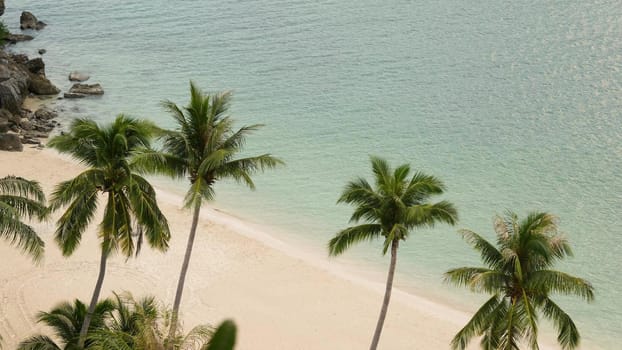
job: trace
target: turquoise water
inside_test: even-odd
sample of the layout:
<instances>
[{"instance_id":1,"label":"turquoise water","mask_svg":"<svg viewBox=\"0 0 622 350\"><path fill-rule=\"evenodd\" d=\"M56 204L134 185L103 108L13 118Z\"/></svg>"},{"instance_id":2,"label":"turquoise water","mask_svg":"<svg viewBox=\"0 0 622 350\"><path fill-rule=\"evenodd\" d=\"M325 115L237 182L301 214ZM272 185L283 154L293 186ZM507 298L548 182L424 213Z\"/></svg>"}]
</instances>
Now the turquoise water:
<instances>
[{"instance_id":1,"label":"turquoise water","mask_svg":"<svg viewBox=\"0 0 622 350\"><path fill-rule=\"evenodd\" d=\"M140 0L78 1L47 2L26 0L10 2L3 21L16 32L20 10L30 10L49 25L33 41L15 47L34 56L39 48L44 48L48 77L65 91L70 85L65 76L72 70L84 70L107 91L101 99L59 102L68 117L88 115L103 122L121 112L151 118L168 127L173 124L158 104L163 98L186 104L189 78L209 91L232 89L236 93L232 113L241 124L266 123L266 127L248 142L249 152L269 151L285 159L287 167L257 178L258 191L253 193L232 183L217 188L219 206L259 223L276 227L282 238L322 250L328 238L347 224L350 208L334 204L345 182L357 175L369 175L368 154L380 155L442 177L448 187L446 198L458 206L461 218L459 225L492 237L492 216L509 208L523 214L531 210L547 210L561 217L561 226L575 248L575 257L559 267L594 282L598 300L590 305L570 299L561 300L584 334L584 349L613 349L619 345L622 320L621 282L622 257L622 123L622 6L616 1L476 1L359 1L354 4L341 1L231 1L225 2ZM456 266L479 262L450 226L418 232L400 251L398 286L450 302L461 308L472 309L466 291L443 286L441 272ZM387 261L380 256L380 246L368 245L353 250L348 256L384 270Z\"/></svg>"}]
</instances>

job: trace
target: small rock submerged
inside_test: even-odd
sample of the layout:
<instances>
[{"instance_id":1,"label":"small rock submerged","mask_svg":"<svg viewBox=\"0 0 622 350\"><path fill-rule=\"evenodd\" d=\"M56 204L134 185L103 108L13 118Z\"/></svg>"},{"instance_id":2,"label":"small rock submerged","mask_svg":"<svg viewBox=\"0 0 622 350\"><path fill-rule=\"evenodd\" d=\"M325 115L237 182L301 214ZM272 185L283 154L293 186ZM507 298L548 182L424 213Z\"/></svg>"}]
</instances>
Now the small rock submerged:
<instances>
[{"instance_id":1,"label":"small rock submerged","mask_svg":"<svg viewBox=\"0 0 622 350\"><path fill-rule=\"evenodd\" d=\"M66 98L82 98L91 95L103 95L104 93L103 87L99 84L87 84L75 83L64 96Z\"/></svg>"}]
</instances>

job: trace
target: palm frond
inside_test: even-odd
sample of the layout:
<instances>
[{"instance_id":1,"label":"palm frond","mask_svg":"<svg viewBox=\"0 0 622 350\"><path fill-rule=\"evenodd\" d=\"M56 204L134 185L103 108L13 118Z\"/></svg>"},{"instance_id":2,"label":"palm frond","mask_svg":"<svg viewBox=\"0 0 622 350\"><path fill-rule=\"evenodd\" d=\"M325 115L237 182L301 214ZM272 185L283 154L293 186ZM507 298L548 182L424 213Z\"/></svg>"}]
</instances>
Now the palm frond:
<instances>
[{"instance_id":1,"label":"palm frond","mask_svg":"<svg viewBox=\"0 0 622 350\"><path fill-rule=\"evenodd\" d=\"M168 245L171 235L167 219L161 211L157 204L155 191L147 180L137 175L133 174L131 184L128 189L129 200L131 201L131 207L139 228L138 233L146 236L150 246L161 251L167 251Z\"/></svg>"},{"instance_id":2,"label":"palm frond","mask_svg":"<svg viewBox=\"0 0 622 350\"><path fill-rule=\"evenodd\" d=\"M130 163L130 168L141 173L152 174L163 174L173 178L181 178L187 175L187 164L186 160L172 154L146 148L142 148L133 153Z\"/></svg>"},{"instance_id":3,"label":"palm frond","mask_svg":"<svg viewBox=\"0 0 622 350\"><path fill-rule=\"evenodd\" d=\"M464 240L476 250L479 252L484 263L492 268L500 268L504 262L504 259L500 251L485 239L478 234L470 230L463 229L458 232L462 235Z\"/></svg>"},{"instance_id":4,"label":"palm frond","mask_svg":"<svg viewBox=\"0 0 622 350\"><path fill-rule=\"evenodd\" d=\"M540 270L531 273L530 277L526 286L529 289L543 295L547 295L550 293L558 293L566 295L573 295L578 296L588 301L594 301L594 288L590 283L583 279L559 271L551 270Z\"/></svg>"},{"instance_id":5,"label":"palm frond","mask_svg":"<svg viewBox=\"0 0 622 350\"><path fill-rule=\"evenodd\" d=\"M451 284L458 286L463 286L473 288L473 280L479 275L484 273L493 272L493 270L487 268L469 267L460 267L462 268L451 269L444 273L444 281Z\"/></svg>"},{"instance_id":6,"label":"palm frond","mask_svg":"<svg viewBox=\"0 0 622 350\"><path fill-rule=\"evenodd\" d=\"M454 337L451 342L451 348L454 350L464 350L466 348L473 337L483 334L485 330L489 327L489 321L491 318L491 314L498 310L500 302L498 295L494 295L489 300L485 302L467 323Z\"/></svg>"},{"instance_id":7,"label":"palm frond","mask_svg":"<svg viewBox=\"0 0 622 350\"><path fill-rule=\"evenodd\" d=\"M33 336L19 343L16 350L61 350L61 348L49 337L41 335L36 335L38 336Z\"/></svg>"},{"instance_id":8,"label":"palm frond","mask_svg":"<svg viewBox=\"0 0 622 350\"><path fill-rule=\"evenodd\" d=\"M424 204L408 207L406 214L406 221L410 227L423 226L433 227L438 222L443 222L454 226L458 219L457 211L453 204L447 201L442 201L432 204Z\"/></svg>"},{"instance_id":9,"label":"palm frond","mask_svg":"<svg viewBox=\"0 0 622 350\"><path fill-rule=\"evenodd\" d=\"M353 226L341 231L334 237L330 240L328 245L329 249L329 255L336 256L344 252L347 248L356 243L367 240L371 240L379 236L382 230L381 226L377 224L361 224L363 225Z\"/></svg>"},{"instance_id":10,"label":"palm frond","mask_svg":"<svg viewBox=\"0 0 622 350\"><path fill-rule=\"evenodd\" d=\"M237 328L234 322L230 320L225 320L218 326L211 339L208 345L201 349L208 350L233 350L235 345L236 341Z\"/></svg>"},{"instance_id":11,"label":"palm frond","mask_svg":"<svg viewBox=\"0 0 622 350\"><path fill-rule=\"evenodd\" d=\"M32 227L29 226L20 221L19 218L12 216L5 216L0 210L0 237L6 239L10 244L14 245L32 258L35 263L39 263L43 258L45 243L37 234Z\"/></svg>"},{"instance_id":12,"label":"palm frond","mask_svg":"<svg viewBox=\"0 0 622 350\"><path fill-rule=\"evenodd\" d=\"M555 303L550 298L545 298L544 303L541 308L545 316L551 320L552 320L558 332L558 342L564 350L569 350L577 348L580 342L580 335L578 329L569 315L565 312Z\"/></svg>"}]
</instances>

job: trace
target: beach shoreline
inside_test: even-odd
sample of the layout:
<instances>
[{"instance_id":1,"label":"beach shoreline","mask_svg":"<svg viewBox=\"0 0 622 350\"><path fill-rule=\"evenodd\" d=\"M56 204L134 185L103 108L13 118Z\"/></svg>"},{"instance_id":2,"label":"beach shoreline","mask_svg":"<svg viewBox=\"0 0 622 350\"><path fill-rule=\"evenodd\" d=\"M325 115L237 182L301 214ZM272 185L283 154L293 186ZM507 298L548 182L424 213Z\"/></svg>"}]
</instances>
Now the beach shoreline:
<instances>
[{"instance_id":1,"label":"beach shoreline","mask_svg":"<svg viewBox=\"0 0 622 350\"><path fill-rule=\"evenodd\" d=\"M333 349L362 348L367 347L376 320L384 289L384 281L370 281L356 275L336 262L287 244L257 226L207 205L202 212L198 233L181 309L186 329L200 323L215 324L225 318L233 318L240 326L238 349L326 349L328 342ZM87 300L95 281L99 254L93 224L83 238L82 245L73 256L63 259L53 241L54 220L34 225L46 243L46 257L42 266L35 266L15 249L5 244L0 244L0 251L7 265L16 268L0 271L0 308L1 312L0 329L9 348L13 348L19 341L43 328L34 322L36 311L48 309L59 302L76 298ZM182 195L158 190L158 201L169 222L173 235L169 251L164 254L144 249L138 258L126 261L118 256L111 259L102 297L126 290L137 296L153 294L165 303L171 303L190 222L190 214L181 207ZM468 320L469 314L395 288L379 348L392 349L447 349L453 335ZM0 152L0 162L4 163L2 176L11 174L39 181L48 195L56 183L76 175L83 167L50 149L41 150L25 147L23 154ZM476 340L470 348L476 348Z\"/></svg>"},{"instance_id":2,"label":"beach shoreline","mask_svg":"<svg viewBox=\"0 0 622 350\"><path fill-rule=\"evenodd\" d=\"M228 316L237 321L240 328L239 349L257 349L280 348L316 349L325 348L326 338L335 344L334 348L358 348L366 346L376 319L382 296L382 285L361 280L340 271L336 264L315 257L299 255L280 241L233 217L212 208L206 208L203 213L182 307L182 311L187 329L195 324L207 322L214 324ZM41 327L34 323L35 312L48 309L59 302L76 298L86 299L94 283L98 256L93 224L84 237L82 245L74 255L68 258L62 258L52 239L54 220L34 226L46 242L46 257L42 266L35 266L15 249L3 243L0 247L6 266L16 266L1 273L2 318L0 328L9 349ZM154 294L166 303L172 299L190 218L188 213L180 208L181 197L158 190L158 200L169 220L173 233L170 251L164 255L145 249L139 258L126 261L116 256L112 261L104 285L104 297L112 291L130 290L135 295ZM395 290L381 344L383 348L400 349L414 349L445 348L459 324L454 321L467 315ZM48 149L40 150L26 147L23 154L1 152L0 160L4 165L2 175L14 174L39 181L48 195L55 183L73 175L82 168Z\"/></svg>"}]
</instances>

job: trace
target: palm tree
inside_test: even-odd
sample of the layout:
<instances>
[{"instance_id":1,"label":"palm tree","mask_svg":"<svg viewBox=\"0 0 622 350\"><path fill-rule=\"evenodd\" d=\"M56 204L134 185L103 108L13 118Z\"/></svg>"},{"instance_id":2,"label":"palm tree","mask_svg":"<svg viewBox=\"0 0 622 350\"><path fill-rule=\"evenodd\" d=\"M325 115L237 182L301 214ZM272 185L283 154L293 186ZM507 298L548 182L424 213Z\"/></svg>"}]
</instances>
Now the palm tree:
<instances>
[{"instance_id":1,"label":"palm tree","mask_svg":"<svg viewBox=\"0 0 622 350\"><path fill-rule=\"evenodd\" d=\"M23 219L31 219L36 217L41 220L45 218L48 212L45 203L45 196L40 186L37 182L14 176L7 176L0 179L0 236L16 246L26 253L29 254L36 263L42 259L44 251L44 242L36 233L32 227L22 222Z\"/></svg>"},{"instance_id":2,"label":"palm tree","mask_svg":"<svg viewBox=\"0 0 622 350\"><path fill-rule=\"evenodd\" d=\"M58 305L49 312L40 312L37 317L37 323L43 323L53 330L55 337L61 342L57 343L51 338L44 335L39 335L33 336L23 341L18 345L17 350L72 350L83 349L78 344L81 328L87 312L87 306L79 300L77 298L73 303L65 302ZM114 305L111 300L106 299L97 303L92 316L92 320L89 326L89 332L105 327L105 320L114 309ZM86 348L90 347L92 343L86 342Z\"/></svg>"},{"instance_id":3,"label":"palm tree","mask_svg":"<svg viewBox=\"0 0 622 350\"><path fill-rule=\"evenodd\" d=\"M573 254L566 239L558 233L557 219L550 214L541 212L532 213L520 221L515 213L510 212L504 217L496 217L494 227L497 237L497 248L481 236L469 230L462 230L461 233L466 242L479 252L483 261L487 267L466 267L453 269L445 273L446 281L456 285L469 287L473 291L487 293L492 295L453 339L451 345L453 349L465 349L473 336L482 336L481 343L483 349L518 349L521 342L526 342L531 349L538 349L538 318L539 314L552 321L558 332L558 343L565 349L573 349L578 346L580 338L579 332L569 315L550 298L550 294L555 293L578 296L589 301L594 300L593 287L585 280L551 269L555 262Z\"/></svg>"},{"instance_id":4,"label":"palm tree","mask_svg":"<svg viewBox=\"0 0 622 350\"><path fill-rule=\"evenodd\" d=\"M106 269L107 258L115 251L120 251L126 258L138 254L146 237L148 244L157 250L166 251L170 235L167 221L157 205L155 191L148 181L134 172L130 162L132 155L140 149L149 147L151 134L155 129L152 123L119 115L110 125L101 126L89 119L77 119L72 122L69 133L54 137L48 145L71 155L89 168L72 179L58 184L53 192L50 204L51 209L55 210L67 206L66 210L57 223L55 238L65 257L71 255L80 243L83 233L95 216L99 195L105 196L106 200L102 221L99 225L98 236L101 240L101 254L98 278L80 334L79 347L84 345L89 324L101 290Z\"/></svg>"},{"instance_id":5,"label":"palm tree","mask_svg":"<svg viewBox=\"0 0 622 350\"><path fill-rule=\"evenodd\" d=\"M445 187L439 179L416 171L410 179L410 167L407 163L398 167L393 171L385 160L377 157L371 157L372 168L375 178L375 189L363 177L349 182L342 193L337 203L341 202L356 205L350 220L353 224L363 220L362 224L344 229L329 241L329 255L334 256L339 255L352 245L359 242L384 236L383 254L391 249L391 259L384 298L380 314L370 348L376 350L389 304L396 264L397 252L400 240L406 240L413 229L426 226L431 228L438 222L443 222L454 225L457 220L457 211L451 203L444 201L433 203L429 202L430 197L444 192Z\"/></svg>"},{"instance_id":6,"label":"palm tree","mask_svg":"<svg viewBox=\"0 0 622 350\"><path fill-rule=\"evenodd\" d=\"M245 184L251 189L255 188L251 175L259 171L282 164L280 160L266 153L258 156L239 157L248 135L262 126L257 124L234 130L233 121L228 113L232 92L224 92L211 95L203 92L191 82L190 87L190 101L187 107L181 108L169 100L163 103L166 110L170 112L177 125L177 130L167 132L163 138L163 152L152 151L143 153L136 161L136 165L142 167L143 171L164 173L176 178L189 177L190 187L184 198L184 207L193 209L193 217L185 254L178 282L172 312L171 328L169 338L174 338L184 285L194 242L200 211L203 202L212 200L214 196L214 185L218 180L230 178Z\"/></svg>"}]
</instances>

